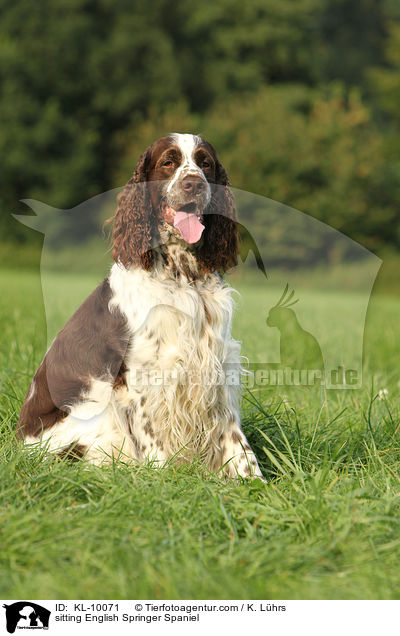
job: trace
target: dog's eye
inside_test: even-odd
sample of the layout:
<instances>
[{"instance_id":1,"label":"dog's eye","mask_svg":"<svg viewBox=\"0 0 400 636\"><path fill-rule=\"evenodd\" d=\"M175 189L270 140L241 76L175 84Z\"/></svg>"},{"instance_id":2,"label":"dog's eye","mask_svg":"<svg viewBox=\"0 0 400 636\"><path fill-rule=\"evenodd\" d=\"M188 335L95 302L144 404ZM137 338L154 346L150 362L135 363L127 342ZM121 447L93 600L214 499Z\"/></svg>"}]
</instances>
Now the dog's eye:
<instances>
[{"instance_id":1,"label":"dog's eye","mask_svg":"<svg viewBox=\"0 0 400 636\"><path fill-rule=\"evenodd\" d=\"M209 161L205 160L202 163L202 168L209 168L211 165Z\"/></svg>"},{"instance_id":2,"label":"dog's eye","mask_svg":"<svg viewBox=\"0 0 400 636\"><path fill-rule=\"evenodd\" d=\"M171 160L168 160L164 161L162 165L165 167L169 167L173 165L173 161Z\"/></svg>"}]
</instances>

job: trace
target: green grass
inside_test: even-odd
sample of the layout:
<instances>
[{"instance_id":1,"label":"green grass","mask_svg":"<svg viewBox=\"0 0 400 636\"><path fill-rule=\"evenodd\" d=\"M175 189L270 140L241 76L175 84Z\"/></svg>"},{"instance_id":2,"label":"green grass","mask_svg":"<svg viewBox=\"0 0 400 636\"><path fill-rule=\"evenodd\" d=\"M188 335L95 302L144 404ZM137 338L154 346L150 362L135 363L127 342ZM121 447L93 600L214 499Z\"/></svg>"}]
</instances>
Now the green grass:
<instances>
[{"instance_id":1,"label":"green grass","mask_svg":"<svg viewBox=\"0 0 400 636\"><path fill-rule=\"evenodd\" d=\"M199 465L170 465L161 471L145 465L132 468L119 463L104 469L24 452L14 438L15 423L27 386L46 348L45 318L38 273L0 272L1 461L0 466L0 598L54 599L59 598L281 598L346 598L400 598L400 502L399 387L400 300L388 297L371 297L365 334L363 389L322 393L304 389L287 392L259 390L246 394L243 401L243 426L269 482L223 482ZM77 298L93 285L93 280L61 276L51 284L62 287L67 300L56 308L56 322L68 316ZM251 316L260 311L257 290L250 291L247 353L257 355L259 342ZM335 298L338 313L348 311L346 296ZM247 327L242 315L235 326L239 336ZM375 397L382 387L390 391L386 401Z\"/></svg>"}]
</instances>

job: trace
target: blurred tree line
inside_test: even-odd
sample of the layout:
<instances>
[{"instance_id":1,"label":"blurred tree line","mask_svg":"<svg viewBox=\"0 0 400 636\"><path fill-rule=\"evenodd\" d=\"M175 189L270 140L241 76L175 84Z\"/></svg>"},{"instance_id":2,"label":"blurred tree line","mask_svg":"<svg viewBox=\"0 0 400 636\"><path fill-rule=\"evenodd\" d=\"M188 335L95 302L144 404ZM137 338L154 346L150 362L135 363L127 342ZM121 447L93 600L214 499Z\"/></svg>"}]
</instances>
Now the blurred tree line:
<instances>
[{"instance_id":1,"label":"blurred tree line","mask_svg":"<svg viewBox=\"0 0 400 636\"><path fill-rule=\"evenodd\" d=\"M201 133L215 145L235 187L258 193L304 211L337 228L374 251L400 247L400 8L397 0L208 0L178 0L172 3L165 0L43 0L39 2L0 0L1 15L0 30L0 241L14 243L35 240L30 232L11 217L10 212L27 211L19 202L21 198L36 198L56 207L69 208L94 195L122 184L128 179L141 152L153 139L173 131ZM76 241L84 241L92 230L92 219L83 219ZM268 232L260 219L258 232Z\"/></svg>"}]
</instances>

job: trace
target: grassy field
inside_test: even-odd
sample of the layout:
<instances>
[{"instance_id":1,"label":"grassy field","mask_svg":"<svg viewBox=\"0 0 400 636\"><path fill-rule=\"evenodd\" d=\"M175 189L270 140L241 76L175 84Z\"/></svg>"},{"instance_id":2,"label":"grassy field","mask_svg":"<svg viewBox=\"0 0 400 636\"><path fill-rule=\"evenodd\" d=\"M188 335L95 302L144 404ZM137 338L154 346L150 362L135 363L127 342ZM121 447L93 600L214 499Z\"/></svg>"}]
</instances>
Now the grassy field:
<instances>
[{"instance_id":1,"label":"grassy field","mask_svg":"<svg viewBox=\"0 0 400 636\"><path fill-rule=\"evenodd\" d=\"M0 597L40 599L75 598L97 599L150 598L383 599L400 598L400 446L399 442L400 406L400 300L387 296L371 296L365 332L363 388L355 391L324 392L298 389L287 395L278 389L248 392L243 399L243 427L257 454L268 482L225 482L208 474L201 465L178 466L173 463L160 471L144 465L133 469L121 464L99 469L85 464L24 453L14 437L14 427L27 386L46 348L45 318L38 273L0 272L1 461L0 466ZM56 322L67 317L74 303L69 300L91 288L93 280L61 276L51 284L62 287L66 303L56 309ZM257 354L258 338L249 317L247 354ZM248 316L254 316L259 310L256 289L249 296ZM334 299L338 314L348 312L348 298L339 295ZM238 337L247 326L242 316L236 326ZM378 399L379 389L388 389L387 399Z\"/></svg>"}]
</instances>

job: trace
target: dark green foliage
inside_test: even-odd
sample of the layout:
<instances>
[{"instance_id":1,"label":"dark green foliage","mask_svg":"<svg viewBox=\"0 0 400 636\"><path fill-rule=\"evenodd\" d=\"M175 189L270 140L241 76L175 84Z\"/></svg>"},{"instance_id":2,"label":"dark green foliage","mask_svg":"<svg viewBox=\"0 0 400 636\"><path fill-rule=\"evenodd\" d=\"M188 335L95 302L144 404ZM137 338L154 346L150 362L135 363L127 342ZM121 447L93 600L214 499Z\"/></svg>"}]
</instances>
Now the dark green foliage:
<instances>
[{"instance_id":1,"label":"dark green foliage","mask_svg":"<svg viewBox=\"0 0 400 636\"><path fill-rule=\"evenodd\" d=\"M152 103L171 102L179 91L178 73L169 35L155 17L154 6L146 2L121 2L117 5L106 0L99 2L84 2L80 0L44 0L33 7L27 2L16 3L3 2L0 30L0 66L1 104L0 153L3 159L0 181L2 216L22 197L44 199L48 204L58 207L71 207L108 187L110 169L116 159L114 135ZM14 224L5 223L12 235L18 232Z\"/></svg>"},{"instance_id":2,"label":"dark green foliage","mask_svg":"<svg viewBox=\"0 0 400 636\"><path fill-rule=\"evenodd\" d=\"M45 0L35 4L0 0L1 18L0 29L0 222L1 240L25 242L39 240L9 216L22 209L20 198L36 198L56 207L71 208L94 195L126 181L146 143L171 130L201 132L214 142L230 172L232 185L263 194L311 214L357 239L373 250L381 250L384 245L400 246L398 215L400 194L399 133L399 10L392 0L250 0L226 0L222 2L183 0L173 3L162 0L114 3L109 0ZM93 222L83 220L76 241L86 240L93 232Z\"/></svg>"},{"instance_id":3,"label":"dark green foliage","mask_svg":"<svg viewBox=\"0 0 400 636\"><path fill-rule=\"evenodd\" d=\"M327 79L342 79L348 86L360 84L363 80L365 69L378 64L382 65L385 60L384 50L387 33L386 15L386 0L324 0L321 12L320 27L321 42L319 66L322 75Z\"/></svg>"}]
</instances>

